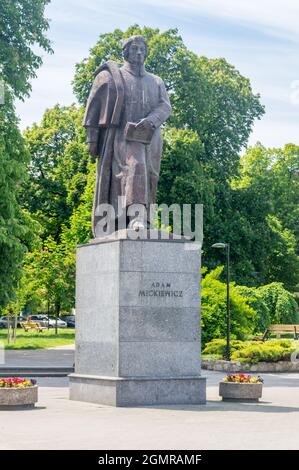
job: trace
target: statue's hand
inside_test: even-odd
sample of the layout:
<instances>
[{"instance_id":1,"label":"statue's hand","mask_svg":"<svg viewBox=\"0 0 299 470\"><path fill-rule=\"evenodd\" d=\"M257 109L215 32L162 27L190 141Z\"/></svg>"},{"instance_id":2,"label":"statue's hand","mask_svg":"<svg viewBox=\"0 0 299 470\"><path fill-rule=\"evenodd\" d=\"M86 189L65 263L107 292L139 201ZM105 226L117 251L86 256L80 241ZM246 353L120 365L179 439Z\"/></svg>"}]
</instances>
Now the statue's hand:
<instances>
[{"instance_id":1,"label":"statue's hand","mask_svg":"<svg viewBox=\"0 0 299 470\"><path fill-rule=\"evenodd\" d=\"M146 118L145 118L141 120L136 124L136 128L140 129L151 130L154 128L153 123L149 120Z\"/></svg>"},{"instance_id":2,"label":"statue's hand","mask_svg":"<svg viewBox=\"0 0 299 470\"><path fill-rule=\"evenodd\" d=\"M98 155L98 143L96 142L89 142L88 144L88 148L90 153L92 157L96 158Z\"/></svg>"}]
</instances>

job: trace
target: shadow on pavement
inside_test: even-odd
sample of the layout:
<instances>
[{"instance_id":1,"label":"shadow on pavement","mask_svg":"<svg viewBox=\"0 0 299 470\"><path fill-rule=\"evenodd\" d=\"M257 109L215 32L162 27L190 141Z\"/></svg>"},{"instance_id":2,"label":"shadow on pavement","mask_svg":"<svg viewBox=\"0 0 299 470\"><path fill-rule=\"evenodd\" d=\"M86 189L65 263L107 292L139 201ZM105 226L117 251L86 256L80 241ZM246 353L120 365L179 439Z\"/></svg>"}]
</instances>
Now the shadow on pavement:
<instances>
[{"instance_id":1,"label":"shadow on pavement","mask_svg":"<svg viewBox=\"0 0 299 470\"><path fill-rule=\"evenodd\" d=\"M261 401L258 403L240 403L224 402L220 400L207 400L206 405L163 405L159 406L139 407L137 408L168 410L200 412L218 411L223 412L229 411L244 412L252 412L275 413L290 413L299 412L299 407L280 406L274 405L270 405L271 402Z\"/></svg>"}]
</instances>

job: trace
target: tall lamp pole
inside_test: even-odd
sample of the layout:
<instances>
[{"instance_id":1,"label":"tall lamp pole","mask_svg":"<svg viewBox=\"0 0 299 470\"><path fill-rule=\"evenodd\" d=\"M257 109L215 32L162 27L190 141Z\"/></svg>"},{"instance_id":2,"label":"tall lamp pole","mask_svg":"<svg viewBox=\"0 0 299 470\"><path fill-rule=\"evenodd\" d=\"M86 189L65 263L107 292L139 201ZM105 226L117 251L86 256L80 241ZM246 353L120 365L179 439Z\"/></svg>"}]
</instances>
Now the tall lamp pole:
<instances>
[{"instance_id":1,"label":"tall lamp pole","mask_svg":"<svg viewBox=\"0 0 299 470\"><path fill-rule=\"evenodd\" d=\"M230 292L229 288L230 278L230 244L228 243L216 243L212 245L212 248L225 249L226 251L226 357L227 361L230 361L231 356L230 349Z\"/></svg>"}]
</instances>

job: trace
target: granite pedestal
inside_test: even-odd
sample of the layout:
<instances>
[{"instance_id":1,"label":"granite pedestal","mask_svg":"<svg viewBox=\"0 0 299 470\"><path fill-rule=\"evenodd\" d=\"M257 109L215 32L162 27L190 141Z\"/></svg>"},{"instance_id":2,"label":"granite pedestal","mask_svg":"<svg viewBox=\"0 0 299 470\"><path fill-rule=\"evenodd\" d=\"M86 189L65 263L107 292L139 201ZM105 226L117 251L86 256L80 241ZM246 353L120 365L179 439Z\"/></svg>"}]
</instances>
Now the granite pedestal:
<instances>
[{"instance_id":1,"label":"granite pedestal","mask_svg":"<svg viewBox=\"0 0 299 470\"><path fill-rule=\"evenodd\" d=\"M113 240L95 240L91 243L79 247L77 253L76 322L75 373L70 375L70 399L116 406L130 406L176 404L203 404L206 399L206 387L205 378L201 377L200 352L200 250L193 250L190 243L172 240L132 240L124 238Z\"/></svg>"}]
</instances>

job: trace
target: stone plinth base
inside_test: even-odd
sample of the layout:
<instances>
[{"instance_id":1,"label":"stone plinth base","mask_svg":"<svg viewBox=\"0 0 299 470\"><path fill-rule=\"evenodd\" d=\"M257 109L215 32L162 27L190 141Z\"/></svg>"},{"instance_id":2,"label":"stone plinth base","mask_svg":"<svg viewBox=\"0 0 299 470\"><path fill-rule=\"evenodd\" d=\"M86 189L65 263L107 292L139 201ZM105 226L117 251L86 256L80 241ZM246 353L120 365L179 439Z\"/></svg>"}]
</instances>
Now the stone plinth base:
<instances>
[{"instance_id":1,"label":"stone plinth base","mask_svg":"<svg viewBox=\"0 0 299 470\"><path fill-rule=\"evenodd\" d=\"M200 355L200 252L191 242L172 240L131 240L124 237L113 240L95 240L91 243L78 248L77 259L75 373L70 375L70 399L118 406L129 406L171 404L196 404L205 402L205 379L201 378Z\"/></svg>"},{"instance_id":2,"label":"stone plinth base","mask_svg":"<svg viewBox=\"0 0 299 470\"><path fill-rule=\"evenodd\" d=\"M70 399L75 400L97 403L114 406L139 406L189 404L205 404L206 400L206 379L203 377L159 378L133 378L105 377L72 374L69 376L71 386Z\"/></svg>"}]
</instances>

